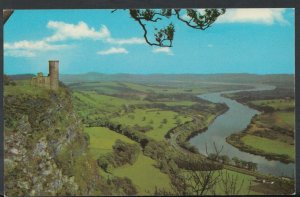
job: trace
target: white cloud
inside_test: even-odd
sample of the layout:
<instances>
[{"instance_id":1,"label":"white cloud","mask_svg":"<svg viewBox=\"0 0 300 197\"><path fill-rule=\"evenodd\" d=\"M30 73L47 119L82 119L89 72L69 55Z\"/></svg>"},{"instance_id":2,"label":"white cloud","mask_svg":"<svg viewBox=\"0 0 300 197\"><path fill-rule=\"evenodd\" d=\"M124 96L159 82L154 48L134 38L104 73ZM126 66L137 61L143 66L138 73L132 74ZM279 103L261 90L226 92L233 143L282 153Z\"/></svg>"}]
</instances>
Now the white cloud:
<instances>
[{"instance_id":1,"label":"white cloud","mask_svg":"<svg viewBox=\"0 0 300 197\"><path fill-rule=\"evenodd\" d=\"M53 44L60 41L60 42L68 40L81 40L86 39L99 40L106 43L118 45L135 44L143 44L145 43L144 39L135 37L129 38L127 39L113 38L108 28L104 24L97 31L94 27L89 27L85 22L81 21L76 24L67 23L60 21L48 21L47 27L54 30L54 33L50 36L34 41L25 40L9 43L4 43L5 56L24 57L34 57L39 52L55 50L59 50L71 46L66 44ZM128 53L127 49L121 48L117 48L113 47L105 51L99 51L98 54L102 55L106 55L120 53Z\"/></svg>"},{"instance_id":2,"label":"white cloud","mask_svg":"<svg viewBox=\"0 0 300 197\"><path fill-rule=\"evenodd\" d=\"M32 41L22 40L24 41L20 41L12 43L4 43L4 49L17 50L41 50L45 51L50 50L56 50L67 47L67 45L58 45L50 44L44 41Z\"/></svg>"},{"instance_id":3,"label":"white cloud","mask_svg":"<svg viewBox=\"0 0 300 197\"><path fill-rule=\"evenodd\" d=\"M253 23L271 25L277 22L281 24L289 24L287 20L284 17L284 13L286 9L282 8L243 8L239 9L226 9L226 13L222 15L217 19L216 23ZM186 13L182 15L183 19L187 20L191 19ZM196 10L202 14L204 14L204 9L198 9Z\"/></svg>"},{"instance_id":4,"label":"white cloud","mask_svg":"<svg viewBox=\"0 0 300 197\"><path fill-rule=\"evenodd\" d=\"M244 8L242 9L227 9L225 14L220 16L217 20L216 23L255 23L262 24L271 25L277 22L277 23L284 24L288 24L288 22L284 17L283 15L286 9L280 8Z\"/></svg>"},{"instance_id":5,"label":"white cloud","mask_svg":"<svg viewBox=\"0 0 300 197\"><path fill-rule=\"evenodd\" d=\"M19 57L33 57L35 56L37 52L48 51L59 50L68 47L68 45L59 44L61 45L50 44L44 41L32 41L22 40L24 41L20 41L11 43L4 43L4 55L8 56Z\"/></svg>"},{"instance_id":6,"label":"white cloud","mask_svg":"<svg viewBox=\"0 0 300 197\"><path fill-rule=\"evenodd\" d=\"M128 44L145 44L145 40L141 38L136 38L136 37L125 39L119 39L111 38L112 37L106 39L106 40L108 43L121 45Z\"/></svg>"},{"instance_id":7,"label":"white cloud","mask_svg":"<svg viewBox=\"0 0 300 197\"><path fill-rule=\"evenodd\" d=\"M19 57L34 57L37 55L34 52L22 50L7 50L9 51L4 51L4 56Z\"/></svg>"},{"instance_id":8,"label":"white cloud","mask_svg":"<svg viewBox=\"0 0 300 197\"><path fill-rule=\"evenodd\" d=\"M47 25L47 27L54 30L55 32L52 36L45 38L45 41L51 42L67 40L68 39L89 39L98 40L110 37L110 33L108 29L105 25L102 25L98 32L92 26L91 28L84 22L80 21L77 25L75 24L71 24L58 21L49 21Z\"/></svg>"},{"instance_id":9,"label":"white cloud","mask_svg":"<svg viewBox=\"0 0 300 197\"><path fill-rule=\"evenodd\" d=\"M111 47L110 49L101 51L99 51L96 53L100 55L104 55L119 54L127 54L128 52L125 48L121 48Z\"/></svg>"},{"instance_id":10,"label":"white cloud","mask_svg":"<svg viewBox=\"0 0 300 197\"><path fill-rule=\"evenodd\" d=\"M156 48L151 51L154 53L164 53L168 55L174 55L174 54L170 48L168 47L163 47L159 48Z\"/></svg>"},{"instance_id":11,"label":"white cloud","mask_svg":"<svg viewBox=\"0 0 300 197\"><path fill-rule=\"evenodd\" d=\"M102 40L108 43L113 44L123 45L126 44L143 44L145 43L144 39L135 37L130 38L126 39L122 39L112 38L111 33L108 28L104 25L102 25L100 29L97 31L93 27L89 27L85 22L81 21L76 25L58 21L49 21L47 27L55 30L55 33L51 36L46 38L45 40L49 42L61 41L69 39L79 40L80 39L85 39Z\"/></svg>"}]
</instances>

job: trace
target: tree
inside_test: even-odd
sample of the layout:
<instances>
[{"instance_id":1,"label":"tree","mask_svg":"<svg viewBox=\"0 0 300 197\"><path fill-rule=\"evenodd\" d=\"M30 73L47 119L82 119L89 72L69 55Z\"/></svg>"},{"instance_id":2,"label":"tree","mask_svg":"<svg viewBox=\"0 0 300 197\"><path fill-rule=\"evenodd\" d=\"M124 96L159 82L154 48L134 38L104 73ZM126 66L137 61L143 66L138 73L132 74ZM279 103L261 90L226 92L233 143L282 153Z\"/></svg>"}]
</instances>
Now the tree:
<instances>
[{"instance_id":1,"label":"tree","mask_svg":"<svg viewBox=\"0 0 300 197\"><path fill-rule=\"evenodd\" d=\"M226 155L222 155L221 154L220 159L223 164L228 164L230 160L230 158Z\"/></svg>"},{"instance_id":2,"label":"tree","mask_svg":"<svg viewBox=\"0 0 300 197\"><path fill-rule=\"evenodd\" d=\"M220 169L217 166L217 162L209 162L209 163L205 160L201 159L196 161L198 170L194 169L185 170L183 171L179 169L169 169L171 182L174 192L175 190L175 195L205 195L209 193L214 195L216 192L216 186L220 179L221 174L219 173ZM215 143L213 143L214 147L214 151L213 155L218 159L223 147L219 148L217 147ZM191 164L196 162L190 157L184 160ZM206 148L207 155L211 155L207 153L207 148Z\"/></svg>"},{"instance_id":3,"label":"tree","mask_svg":"<svg viewBox=\"0 0 300 197\"><path fill-rule=\"evenodd\" d=\"M220 187L226 195L238 195L240 192L244 183L244 179L243 178L241 182L239 179L239 177L237 173L234 177L234 175L227 172L229 171L226 170L218 172L220 173L219 176L221 177L220 182Z\"/></svg>"},{"instance_id":4,"label":"tree","mask_svg":"<svg viewBox=\"0 0 300 197\"><path fill-rule=\"evenodd\" d=\"M188 26L192 28L200 30L204 30L210 27L217 19L221 15L225 13L225 9L204 9L200 11L199 9L129 9L129 13L132 18L140 25L144 32L144 38L147 44L151 46L168 47L172 47L174 36L175 31L175 27L173 23L169 23L169 24L159 29L160 28L154 27L154 39L150 41L148 33L149 29L147 27L147 23L156 23L163 20L163 19L167 20L171 20L172 17L174 17ZM111 11L115 12L116 10Z\"/></svg>"},{"instance_id":5,"label":"tree","mask_svg":"<svg viewBox=\"0 0 300 197\"><path fill-rule=\"evenodd\" d=\"M226 10L223 8L219 9L165 9L128 9L130 16L137 22L144 32L143 36L147 44L151 46L168 47L173 47L173 42L175 30L175 27L173 23L169 23L169 24L161 28L154 27L154 38L150 40L148 32L149 30L147 23L156 23L160 21L166 20L170 20L175 17L178 21L182 22L193 29L204 30L210 27L217 19L220 15L224 14ZM4 25L8 18L13 14L14 10L4 10ZM116 9L111 12L114 12L118 9Z\"/></svg>"}]
</instances>

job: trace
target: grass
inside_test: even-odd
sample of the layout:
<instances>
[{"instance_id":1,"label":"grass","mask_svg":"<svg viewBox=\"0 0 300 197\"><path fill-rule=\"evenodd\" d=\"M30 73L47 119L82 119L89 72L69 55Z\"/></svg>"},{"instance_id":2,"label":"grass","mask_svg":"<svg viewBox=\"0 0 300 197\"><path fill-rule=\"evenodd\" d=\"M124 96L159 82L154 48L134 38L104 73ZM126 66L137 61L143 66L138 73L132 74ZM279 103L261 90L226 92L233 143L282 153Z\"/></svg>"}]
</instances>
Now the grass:
<instances>
[{"instance_id":1,"label":"grass","mask_svg":"<svg viewBox=\"0 0 300 197\"><path fill-rule=\"evenodd\" d=\"M171 101L166 101L168 102L160 102L158 103L162 103L168 106L190 106L194 104L196 104L196 102L188 101L173 101L175 102Z\"/></svg>"},{"instance_id":2,"label":"grass","mask_svg":"<svg viewBox=\"0 0 300 197\"><path fill-rule=\"evenodd\" d=\"M179 120L181 124L187 121L189 121L192 119L189 117L185 117L175 112L171 111L165 111L157 109L137 109L132 113L128 113L112 119L114 121L119 123L123 125L132 126L136 125L136 124L140 126L150 126L154 129L149 130L151 131L146 132L146 135L154 139L159 141L164 139L164 135L168 132L167 131L174 127L175 127L179 124ZM163 123L164 121L163 120L165 119L165 123Z\"/></svg>"},{"instance_id":3,"label":"grass","mask_svg":"<svg viewBox=\"0 0 300 197\"><path fill-rule=\"evenodd\" d=\"M254 148L257 149L270 153L283 154L287 155L291 158L295 159L295 147L292 145L275 140L267 139L269 138L264 138L248 134L241 138L241 139L245 144Z\"/></svg>"},{"instance_id":4,"label":"grass","mask_svg":"<svg viewBox=\"0 0 300 197\"><path fill-rule=\"evenodd\" d=\"M168 176L160 171L160 170L154 167L155 161L150 158L145 156L141 153L140 154L136 162L132 165L127 165L117 168L113 170L113 174L116 176L123 177L127 177L132 180L133 184L137 187L139 196L140 195L153 195L156 187L159 188L163 188L167 190L170 190L170 181Z\"/></svg>"},{"instance_id":5,"label":"grass","mask_svg":"<svg viewBox=\"0 0 300 197\"><path fill-rule=\"evenodd\" d=\"M48 96L48 92L50 92L46 89L32 86L31 87L30 80L16 80L16 85L14 86L10 85L8 86L4 86L4 96L11 95L19 95L26 94L30 95L39 96L45 97Z\"/></svg>"},{"instance_id":6,"label":"grass","mask_svg":"<svg viewBox=\"0 0 300 197\"><path fill-rule=\"evenodd\" d=\"M78 98L83 102L94 106L98 108L113 108L113 109L122 107L124 105L137 104L146 103L144 102L139 100L125 99L112 96L105 95L94 93L96 92L91 91L81 92L77 92L77 91L73 93L74 96Z\"/></svg>"},{"instance_id":7,"label":"grass","mask_svg":"<svg viewBox=\"0 0 300 197\"><path fill-rule=\"evenodd\" d=\"M230 177L237 177L237 188L241 188L239 195L245 195L249 194L250 195L256 195L260 193L258 193L253 191L249 191L249 188L252 183L252 181L256 179L254 176L247 175L232 171L228 170L222 170L222 172L225 176L226 171ZM221 183L218 183L216 187L216 193L219 195L225 195L223 185L222 187ZM243 185L242 183L243 181Z\"/></svg>"},{"instance_id":8,"label":"grass","mask_svg":"<svg viewBox=\"0 0 300 197\"><path fill-rule=\"evenodd\" d=\"M224 184L222 181L229 183L229 180L225 178L226 176L226 172L229 177L230 180L237 178L237 182L236 186L237 190L240 189L239 195L248 195L248 194L252 195L259 194L259 193L253 191L249 191L249 188L252 183L256 178L256 177L244 174L230 170L222 169L224 170L215 171L213 178L219 175L221 175L218 180L219 180L215 188L216 195L226 195L225 191ZM212 195L212 192L208 190L207 195ZM223 180L222 178L223 176Z\"/></svg>"},{"instance_id":9,"label":"grass","mask_svg":"<svg viewBox=\"0 0 300 197\"><path fill-rule=\"evenodd\" d=\"M275 109L276 110L284 110L288 109L293 108L295 107L295 103L294 99L274 99L272 100L259 100L251 101L251 103L256 105L263 106L269 106Z\"/></svg>"},{"instance_id":10,"label":"grass","mask_svg":"<svg viewBox=\"0 0 300 197\"><path fill-rule=\"evenodd\" d=\"M90 135L90 140L89 149L92 156L97 160L99 156L109 152L112 152L112 147L117 139L119 139L125 142L130 143L137 143L122 135L103 127L87 127L83 130Z\"/></svg>"},{"instance_id":11,"label":"grass","mask_svg":"<svg viewBox=\"0 0 300 197\"><path fill-rule=\"evenodd\" d=\"M132 180L135 185L136 185L140 195L153 194L155 190L155 187L169 189L169 185L170 181L167 175L160 172L160 170L154 167L155 161L150 158L145 156L141 152L136 162L132 165L127 164L127 165L112 170L113 176L125 177L125 176ZM112 151L112 147L116 140L119 139L128 143L137 143L122 135L103 127L91 127L89 128L85 128L85 132L89 134L90 138L89 151L94 159L96 159L101 155ZM109 175L100 170L101 174L106 176Z\"/></svg>"},{"instance_id":12,"label":"grass","mask_svg":"<svg viewBox=\"0 0 300 197\"><path fill-rule=\"evenodd\" d=\"M276 124L281 127L286 128L284 127L288 127L294 130L295 124L295 113L293 112L276 112L272 115L274 115L276 119Z\"/></svg>"}]
</instances>

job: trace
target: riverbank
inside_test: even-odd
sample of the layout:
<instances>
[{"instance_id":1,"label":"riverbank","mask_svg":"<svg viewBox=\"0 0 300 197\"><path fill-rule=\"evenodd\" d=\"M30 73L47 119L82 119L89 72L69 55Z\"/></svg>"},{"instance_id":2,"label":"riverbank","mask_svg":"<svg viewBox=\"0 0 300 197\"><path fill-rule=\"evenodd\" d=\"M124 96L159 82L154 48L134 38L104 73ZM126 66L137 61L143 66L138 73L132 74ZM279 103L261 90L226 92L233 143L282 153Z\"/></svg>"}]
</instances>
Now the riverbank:
<instances>
[{"instance_id":1,"label":"riverbank","mask_svg":"<svg viewBox=\"0 0 300 197\"><path fill-rule=\"evenodd\" d=\"M245 144L242 139L244 137L247 135L246 130L245 131L231 135L226 138L226 142L237 148L241 151L250 153L256 155L264 156L266 159L271 160L276 160L287 164L289 163L293 163L294 161L294 159L290 158L288 155L284 154L279 154L267 152L264 151L253 147Z\"/></svg>"},{"instance_id":2,"label":"riverbank","mask_svg":"<svg viewBox=\"0 0 300 197\"><path fill-rule=\"evenodd\" d=\"M196 125L198 124L202 125L200 128L200 130L198 126L194 127L178 128L180 130L185 131L177 134L175 140L178 145L184 149L194 153L199 153L199 152L196 147L190 144L189 141L192 138L201 133L205 132L208 128L214 121L217 117L225 113L229 109L227 105L223 105L223 107L220 111L215 114L210 116L206 121L204 125L202 124L202 120L195 119L189 123Z\"/></svg>"},{"instance_id":3,"label":"riverbank","mask_svg":"<svg viewBox=\"0 0 300 197\"><path fill-rule=\"evenodd\" d=\"M294 163L295 159L294 132L294 115L295 102L291 93L287 94L282 93L276 96L274 91L274 97L272 100L272 92L266 92L268 93L263 92L254 94L252 96L246 97L245 92L230 94L222 94L223 97L229 98L262 112L258 115L256 115L251 119L251 123L242 131L238 133L235 133L226 138L226 142L242 151L257 155L263 156L269 160L276 160L287 164L290 163Z\"/></svg>"}]
</instances>

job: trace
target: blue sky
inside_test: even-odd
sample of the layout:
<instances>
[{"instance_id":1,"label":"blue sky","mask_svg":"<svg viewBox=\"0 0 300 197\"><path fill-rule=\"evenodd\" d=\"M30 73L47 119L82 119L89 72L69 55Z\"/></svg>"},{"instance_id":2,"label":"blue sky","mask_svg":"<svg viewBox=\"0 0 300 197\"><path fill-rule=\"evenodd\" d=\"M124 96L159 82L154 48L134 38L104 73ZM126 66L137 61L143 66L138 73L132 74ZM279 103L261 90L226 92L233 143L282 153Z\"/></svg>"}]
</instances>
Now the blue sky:
<instances>
[{"instance_id":1,"label":"blue sky","mask_svg":"<svg viewBox=\"0 0 300 197\"><path fill-rule=\"evenodd\" d=\"M36 73L40 71L48 73L48 60L55 59L60 60L60 74L73 74L90 72L109 73L137 73L141 74L160 73L256 73L260 74L283 73L294 73L295 68L294 33L294 9L228 9L226 13L210 28L204 31L192 29L181 22L174 20L176 32L172 48L158 48L147 45L143 39L143 32L140 26L130 18L127 11L120 10L114 13L109 10L16 10L4 27L4 73L11 74ZM153 24L148 24L149 28L154 28Z\"/></svg>"}]
</instances>

